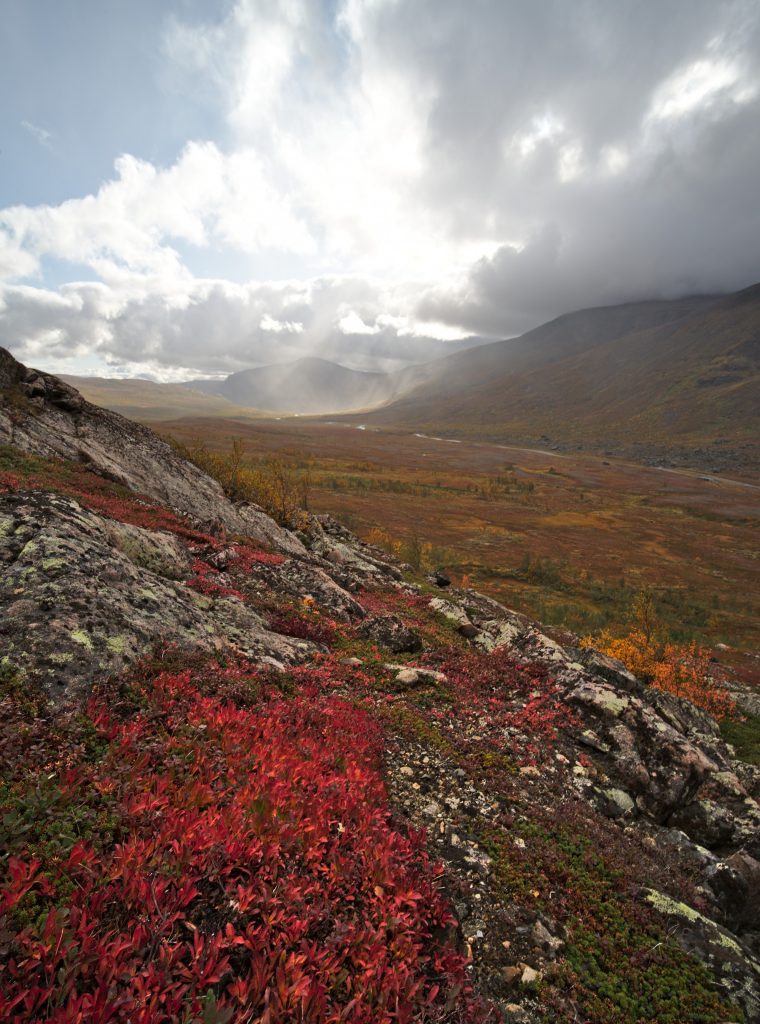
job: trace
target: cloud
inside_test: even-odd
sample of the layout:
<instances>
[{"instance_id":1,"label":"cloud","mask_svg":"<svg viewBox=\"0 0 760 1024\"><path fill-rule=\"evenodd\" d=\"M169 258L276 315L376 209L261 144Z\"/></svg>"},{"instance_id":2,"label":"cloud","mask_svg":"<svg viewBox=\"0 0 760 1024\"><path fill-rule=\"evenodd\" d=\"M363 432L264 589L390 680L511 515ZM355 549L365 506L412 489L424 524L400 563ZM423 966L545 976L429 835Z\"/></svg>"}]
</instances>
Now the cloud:
<instances>
[{"instance_id":1,"label":"cloud","mask_svg":"<svg viewBox=\"0 0 760 1024\"><path fill-rule=\"evenodd\" d=\"M457 340L464 335L436 325L418 323L409 315L414 295L404 286L383 289L364 279L334 277L300 281L236 284L221 280L184 279L157 292L152 281L137 277L117 283L90 282L66 285L57 291L20 285L6 286L0 293L0 342L24 361L39 367L45 359L55 361L56 370L65 369L65 360L94 356L105 372L121 376L130 365L163 380L232 372L247 367L285 361L317 352L356 368L389 370L442 355L446 351L440 339ZM397 317L382 313L389 308L403 311Z\"/></svg>"},{"instance_id":2,"label":"cloud","mask_svg":"<svg viewBox=\"0 0 760 1024\"><path fill-rule=\"evenodd\" d=\"M41 145L50 148L52 141L54 137L53 133L33 123L23 119L19 124Z\"/></svg>"},{"instance_id":3,"label":"cloud","mask_svg":"<svg viewBox=\"0 0 760 1024\"><path fill-rule=\"evenodd\" d=\"M189 140L166 167L129 153L116 157L113 177L91 193L55 204L0 209L0 275L4 276L0 330L17 351L58 358L88 350L114 366L151 366L156 373L219 372L311 351L361 360L401 361L405 349L418 355L432 338L513 335L572 308L639 298L736 289L753 282L760 266L760 209L756 201L760 145L760 10L750 0L674 0L661 4L508 0L476 0L465 8L458 0L345 0L338 4L237 0L209 21L172 17L162 46L174 90L199 91L216 114L215 137ZM88 267L97 282L45 288L48 260Z\"/></svg>"},{"instance_id":4,"label":"cloud","mask_svg":"<svg viewBox=\"0 0 760 1024\"><path fill-rule=\"evenodd\" d=\"M287 196L279 194L266 179L258 154L246 149L224 156L214 143L188 143L173 166L163 169L126 154L115 161L116 177L102 186L96 194L50 206L15 206L0 211L0 226L9 249L23 251L38 269L41 258L47 256L89 266L106 280L120 277L124 272L150 274L169 280L187 274L175 245L180 242L197 247L222 243L244 253L271 246L283 251L307 251L314 246L307 229L291 209ZM21 264L21 273L31 273Z\"/></svg>"}]
</instances>

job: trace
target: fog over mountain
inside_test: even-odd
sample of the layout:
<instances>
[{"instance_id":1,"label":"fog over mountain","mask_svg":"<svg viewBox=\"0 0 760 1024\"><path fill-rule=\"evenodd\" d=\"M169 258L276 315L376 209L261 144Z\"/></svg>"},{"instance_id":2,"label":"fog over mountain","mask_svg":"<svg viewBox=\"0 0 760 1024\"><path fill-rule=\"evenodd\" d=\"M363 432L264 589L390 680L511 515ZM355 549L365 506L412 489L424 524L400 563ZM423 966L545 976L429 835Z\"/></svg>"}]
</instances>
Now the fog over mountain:
<instances>
[{"instance_id":1,"label":"fog over mountain","mask_svg":"<svg viewBox=\"0 0 760 1024\"><path fill-rule=\"evenodd\" d=\"M383 371L436 357L438 342L512 337L569 310L626 301L735 291L754 282L760 262L760 130L760 8L751 0L667 0L663 3L478 0L466 6L453 0L346 0L333 4L182 0L44 5L5 0L0 54L3 142L0 157L0 342L28 363L63 372L179 380L309 357L329 358L354 369Z\"/></svg>"}]
</instances>

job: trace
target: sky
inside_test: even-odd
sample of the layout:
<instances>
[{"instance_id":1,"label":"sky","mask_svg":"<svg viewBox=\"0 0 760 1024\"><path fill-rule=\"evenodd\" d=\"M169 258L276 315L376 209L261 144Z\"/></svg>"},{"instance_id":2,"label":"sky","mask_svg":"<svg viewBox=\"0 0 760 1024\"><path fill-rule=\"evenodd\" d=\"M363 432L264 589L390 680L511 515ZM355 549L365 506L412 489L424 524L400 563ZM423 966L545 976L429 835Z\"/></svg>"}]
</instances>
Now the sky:
<instances>
[{"instance_id":1,"label":"sky","mask_svg":"<svg viewBox=\"0 0 760 1024\"><path fill-rule=\"evenodd\" d=\"M572 309L632 300L737 290L760 280L760 4L753 0L260 0L0 0L0 342L25 362L49 371L174 380L221 374L313 353L359 368L387 368L426 358L465 338L507 338Z\"/></svg>"}]
</instances>

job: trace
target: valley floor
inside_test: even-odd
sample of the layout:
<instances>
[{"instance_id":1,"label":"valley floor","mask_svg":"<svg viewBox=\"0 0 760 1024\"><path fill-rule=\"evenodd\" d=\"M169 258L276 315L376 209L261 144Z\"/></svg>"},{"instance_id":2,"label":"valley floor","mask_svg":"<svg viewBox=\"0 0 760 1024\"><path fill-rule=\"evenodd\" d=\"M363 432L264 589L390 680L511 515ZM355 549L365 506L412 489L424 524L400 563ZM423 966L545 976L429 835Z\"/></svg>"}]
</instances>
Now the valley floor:
<instances>
[{"instance_id":1,"label":"valley floor","mask_svg":"<svg viewBox=\"0 0 760 1024\"><path fill-rule=\"evenodd\" d=\"M200 438L211 450L228 451L234 437L241 440L247 461L273 456L310 478L309 505L314 511L332 513L362 537L370 537L425 568L439 567L505 603L547 623L583 634L624 624L636 593L647 586L654 590L662 625L678 639L696 638L716 648L721 661L740 672L747 682L760 682L760 661L751 654L760 648L760 602L758 585L760 487L755 483L672 468L665 469L576 452L557 452L424 436L297 419L256 422L186 419L160 424L160 431L186 443Z\"/></svg>"}]
</instances>

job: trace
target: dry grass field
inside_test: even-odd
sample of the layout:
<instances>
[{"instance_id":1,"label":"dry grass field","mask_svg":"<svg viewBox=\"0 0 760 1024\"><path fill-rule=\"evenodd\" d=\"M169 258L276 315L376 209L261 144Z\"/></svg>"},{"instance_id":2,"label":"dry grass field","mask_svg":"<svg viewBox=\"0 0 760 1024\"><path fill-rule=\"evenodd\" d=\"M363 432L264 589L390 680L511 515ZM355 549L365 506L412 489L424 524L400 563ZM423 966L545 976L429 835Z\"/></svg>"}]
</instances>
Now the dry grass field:
<instances>
[{"instance_id":1,"label":"dry grass field","mask_svg":"<svg viewBox=\"0 0 760 1024\"><path fill-rule=\"evenodd\" d=\"M760 649L760 532L760 486L677 470L663 470L585 454L562 454L465 441L459 442L297 418L249 422L189 418L155 425L164 433L185 442L201 439L211 450L227 450L235 437L242 441L247 460L276 456L311 477L309 500L312 511L330 512L365 538L378 528L409 557L422 557L423 568L445 567L458 582L465 575L473 586L542 621L581 633L623 624L637 590L653 587L661 621L675 639L697 638L713 646L722 642L736 651L720 658L740 659L747 670L760 663L739 654Z\"/></svg>"}]
</instances>

